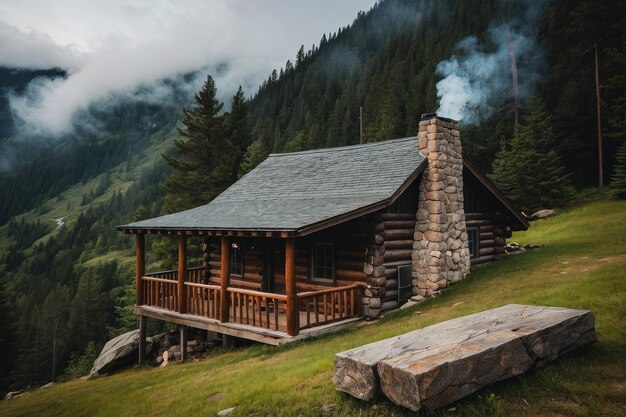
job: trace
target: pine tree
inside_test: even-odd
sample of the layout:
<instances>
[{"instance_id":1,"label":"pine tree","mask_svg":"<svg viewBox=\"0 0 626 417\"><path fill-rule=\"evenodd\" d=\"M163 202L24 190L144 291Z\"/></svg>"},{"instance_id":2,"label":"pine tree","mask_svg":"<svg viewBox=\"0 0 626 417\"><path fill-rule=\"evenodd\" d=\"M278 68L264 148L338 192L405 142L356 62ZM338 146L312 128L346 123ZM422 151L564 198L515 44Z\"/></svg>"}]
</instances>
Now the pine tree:
<instances>
[{"instance_id":1,"label":"pine tree","mask_svg":"<svg viewBox=\"0 0 626 417\"><path fill-rule=\"evenodd\" d=\"M102 282L96 271L90 267L81 277L75 294L72 300L71 305L68 324L69 331L72 336L70 347L72 352L83 352L89 341L94 341L101 343L106 340L107 308L107 298L103 293Z\"/></svg>"},{"instance_id":2,"label":"pine tree","mask_svg":"<svg viewBox=\"0 0 626 417\"><path fill-rule=\"evenodd\" d=\"M209 202L231 184L233 177L235 160L233 150L233 145L225 134L224 117L219 114L224 104L216 99L217 90L213 79L209 74L205 83L202 88L195 96L196 107L184 109L181 121L185 128L178 129L181 137L175 141L175 146L179 156L163 155L167 163L171 166L173 170L169 178L162 183L162 187L166 193L165 200L165 208L169 213L198 206Z\"/></svg>"},{"instance_id":3,"label":"pine tree","mask_svg":"<svg viewBox=\"0 0 626 417\"><path fill-rule=\"evenodd\" d=\"M0 396L4 396L5 392L10 389L8 378L14 366L14 361L15 355L14 351L15 345L15 325L10 307L6 290L6 284L0 280Z\"/></svg>"},{"instance_id":4,"label":"pine tree","mask_svg":"<svg viewBox=\"0 0 626 417\"><path fill-rule=\"evenodd\" d=\"M231 178L232 183L237 177L237 171L240 166L244 151L250 144L250 129L248 125L248 113L247 104L242 87L240 85L232 100L231 109L225 116L225 133L233 147L233 170Z\"/></svg>"},{"instance_id":5,"label":"pine tree","mask_svg":"<svg viewBox=\"0 0 626 417\"><path fill-rule=\"evenodd\" d=\"M246 150L241 163L239 171L239 178L240 178L250 171L263 161L267 156L267 150L264 143L262 139L258 139L250 144Z\"/></svg>"},{"instance_id":6,"label":"pine tree","mask_svg":"<svg viewBox=\"0 0 626 417\"><path fill-rule=\"evenodd\" d=\"M552 135L549 125L528 124L528 120L543 120L546 116L542 107L538 105L518 128L508 147L503 147L501 151L497 153L493 166L493 173L490 177L498 187L515 205L523 210L530 211L546 208L560 207L568 203L572 198L574 191L570 178L561 164L560 158L555 151L542 149L541 137L548 137Z\"/></svg>"},{"instance_id":7,"label":"pine tree","mask_svg":"<svg viewBox=\"0 0 626 417\"><path fill-rule=\"evenodd\" d=\"M297 68L301 66L303 64L305 56L304 49L304 45L301 45L300 49L298 51L296 58L296 66Z\"/></svg>"},{"instance_id":8,"label":"pine tree","mask_svg":"<svg viewBox=\"0 0 626 417\"><path fill-rule=\"evenodd\" d=\"M616 155L616 162L611 180L611 193L616 197L620 199L626 199L626 141L624 141Z\"/></svg>"}]
</instances>

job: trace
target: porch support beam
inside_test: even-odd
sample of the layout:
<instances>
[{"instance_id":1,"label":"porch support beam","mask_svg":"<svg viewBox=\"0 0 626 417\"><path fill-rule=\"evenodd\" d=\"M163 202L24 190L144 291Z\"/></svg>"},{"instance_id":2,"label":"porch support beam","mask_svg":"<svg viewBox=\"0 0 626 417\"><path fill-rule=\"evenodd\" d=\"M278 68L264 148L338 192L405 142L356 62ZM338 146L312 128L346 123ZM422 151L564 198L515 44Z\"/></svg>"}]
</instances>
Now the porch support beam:
<instances>
[{"instance_id":1,"label":"porch support beam","mask_svg":"<svg viewBox=\"0 0 626 417\"><path fill-rule=\"evenodd\" d=\"M144 301L143 298L143 284L142 277L145 273L145 234L137 234L136 237L136 305L142 305Z\"/></svg>"},{"instance_id":2,"label":"porch support beam","mask_svg":"<svg viewBox=\"0 0 626 417\"><path fill-rule=\"evenodd\" d=\"M181 358L181 362L184 362L187 358L188 354L187 350L188 338L188 330L187 326L183 325L180 325L179 332L180 330L180 336Z\"/></svg>"},{"instance_id":3,"label":"porch support beam","mask_svg":"<svg viewBox=\"0 0 626 417\"><path fill-rule=\"evenodd\" d=\"M295 273L295 238L286 238L285 243L285 288L287 299L286 314L287 312L287 332L290 336L294 336L299 333L298 314Z\"/></svg>"},{"instance_id":4,"label":"porch support beam","mask_svg":"<svg viewBox=\"0 0 626 417\"><path fill-rule=\"evenodd\" d=\"M147 320L147 316L141 315L139 317L139 337L138 344L139 342L138 351L138 366L141 367L145 364L146 348L146 334Z\"/></svg>"},{"instance_id":5,"label":"porch support beam","mask_svg":"<svg viewBox=\"0 0 626 417\"><path fill-rule=\"evenodd\" d=\"M185 304L185 299L184 295L185 288L184 283L186 278L187 268L187 242L186 237L183 233L178 236L178 305L178 312L182 314L186 313Z\"/></svg>"},{"instance_id":6,"label":"porch support beam","mask_svg":"<svg viewBox=\"0 0 626 417\"><path fill-rule=\"evenodd\" d=\"M228 322L229 318L229 303L227 290L230 284L230 238L227 236L221 236L221 280L220 303L220 322Z\"/></svg>"}]
</instances>

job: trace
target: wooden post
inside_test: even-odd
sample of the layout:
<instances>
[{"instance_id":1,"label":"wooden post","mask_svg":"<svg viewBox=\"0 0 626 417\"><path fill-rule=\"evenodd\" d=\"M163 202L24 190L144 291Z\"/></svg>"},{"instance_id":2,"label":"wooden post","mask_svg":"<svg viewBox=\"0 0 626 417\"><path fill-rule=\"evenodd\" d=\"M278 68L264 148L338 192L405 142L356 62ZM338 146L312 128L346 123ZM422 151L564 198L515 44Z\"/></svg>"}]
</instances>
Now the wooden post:
<instances>
[{"instance_id":1,"label":"wooden post","mask_svg":"<svg viewBox=\"0 0 626 417\"><path fill-rule=\"evenodd\" d=\"M291 336L296 336L299 332L298 314L296 287L295 276L295 238L286 238L285 261L285 288L287 299L287 305L286 309L287 317L287 333Z\"/></svg>"},{"instance_id":2,"label":"wooden post","mask_svg":"<svg viewBox=\"0 0 626 417\"><path fill-rule=\"evenodd\" d=\"M139 315L139 330L138 363L139 367L143 366L145 361L146 349L146 334L147 316Z\"/></svg>"},{"instance_id":3,"label":"wooden post","mask_svg":"<svg viewBox=\"0 0 626 417\"><path fill-rule=\"evenodd\" d=\"M144 303L143 296L143 284L142 277L145 273L145 234L137 234L136 237L136 305L141 305Z\"/></svg>"},{"instance_id":4,"label":"wooden post","mask_svg":"<svg viewBox=\"0 0 626 417\"><path fill-rule=\"evenodd\" d=\"M184 293L185 289L184 282L185 282L187 269L186 264L186 251L187 253L186 237L183 233L179 235L178 254L178 309L181 314L186 312L185 307L185 300Z\"/></svg>"},{"instance_id":5,"label":"wooden post","mask_svg":"<svg viewBox=\"0 0 626 417\"><path fill-rule=\"evenodd\" d=\"M229 302L227 290L230 284L230 240L228 236L221 236L221 281L220 304L220 322L228 322L229 318Z\"/></svg>"},{"instance_id":6,"label":"wooden post","mask_svg":"<svg viewBox=\"0 0 626 417\"><path fill-rule=\"evenodd\" d=\"M187 358L187 326L183 325L181 325L179 331L180 329L180 335L181 357L181 362L184 362Z\"/></svg>"}]
</instances>

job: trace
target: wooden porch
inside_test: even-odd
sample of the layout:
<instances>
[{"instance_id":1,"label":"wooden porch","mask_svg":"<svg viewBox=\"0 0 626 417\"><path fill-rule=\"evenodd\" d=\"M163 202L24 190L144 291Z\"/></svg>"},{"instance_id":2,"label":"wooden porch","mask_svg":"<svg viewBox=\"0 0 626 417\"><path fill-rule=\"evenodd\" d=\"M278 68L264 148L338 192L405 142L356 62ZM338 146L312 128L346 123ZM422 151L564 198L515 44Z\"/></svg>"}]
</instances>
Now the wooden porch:
<instances>
[{"instance_id":1,"label":"wooden porch","mask_svg":"<svg viewBox=\"0 0 626 417\"><path fill-rule=\"evenodd\" d=\"M285 239L285 294L254 290L243 281L230 279L228 237L222 236L221 282L206 284L203 267L186 268L186 235L179 235L179 261L177 270L149 273L144 273L144 235L138 234L137 239L137 270L136 283L137 297L134 312L142 318L141 331L145 326L145 316L190 327L208 330L231 336L277 345L334 331L362 318L361 298L363 286L359 283L349 285L310 290L310 287L295 282L295 239Z\"/></svg>"}]
</instances>

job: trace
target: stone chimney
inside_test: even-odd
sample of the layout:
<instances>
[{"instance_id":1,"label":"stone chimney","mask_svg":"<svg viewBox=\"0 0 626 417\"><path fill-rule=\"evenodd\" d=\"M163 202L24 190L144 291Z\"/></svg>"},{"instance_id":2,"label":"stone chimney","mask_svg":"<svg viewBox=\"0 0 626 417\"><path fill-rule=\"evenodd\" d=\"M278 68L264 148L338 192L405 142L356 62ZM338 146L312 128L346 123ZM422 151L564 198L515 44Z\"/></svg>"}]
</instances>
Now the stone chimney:
<instances>
[{"instance_id":1,"label":"stone chimney","mask_svg":"<svg viewBox=\"0 0 626 417\"><path fill-rule=\"evenodd\" d=\"M419 125L418 144L420 153L428 159L428 164L422 174L419 187L419 198L412 256L413 294L427 296L465 277L469 273L470 259L463 201L463 171L461 145L458 121L439 117L435 113L422 115Z\"/></svg>"}]
</instances>

